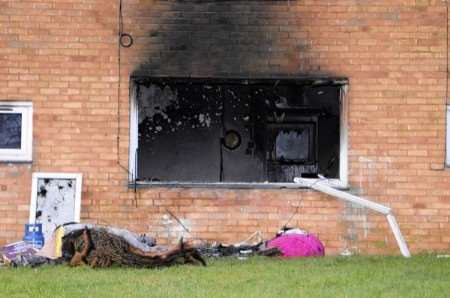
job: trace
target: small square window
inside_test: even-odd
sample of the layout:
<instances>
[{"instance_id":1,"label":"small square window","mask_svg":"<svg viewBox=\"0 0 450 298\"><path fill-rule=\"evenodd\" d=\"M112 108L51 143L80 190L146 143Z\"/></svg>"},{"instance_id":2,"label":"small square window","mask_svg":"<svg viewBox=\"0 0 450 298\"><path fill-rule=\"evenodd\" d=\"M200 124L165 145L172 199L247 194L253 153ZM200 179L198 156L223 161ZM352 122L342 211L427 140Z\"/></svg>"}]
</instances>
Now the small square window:
<instances>
[{"instance_id":1,"label":"small square window","mask_svg":"<svg viewBox=\"0 0 450 298\"><path fill-rule=\"evenodd\" d=\"M448 106L447 107L447 118L446 125L447 123L446 132L446 166L449 167L450 167L450 105Z\"/></svg>"},{"instance_id":2,"label":"small square window","mask_svg":"<svg viewBox=\"0 0 450 298\"><path fill-rule=\"evenodd\" d=\"M33 114L31 102L0 101L0 161L16 161L23 162L32 161L32 120Z\"/></svg>"}]
</instances>

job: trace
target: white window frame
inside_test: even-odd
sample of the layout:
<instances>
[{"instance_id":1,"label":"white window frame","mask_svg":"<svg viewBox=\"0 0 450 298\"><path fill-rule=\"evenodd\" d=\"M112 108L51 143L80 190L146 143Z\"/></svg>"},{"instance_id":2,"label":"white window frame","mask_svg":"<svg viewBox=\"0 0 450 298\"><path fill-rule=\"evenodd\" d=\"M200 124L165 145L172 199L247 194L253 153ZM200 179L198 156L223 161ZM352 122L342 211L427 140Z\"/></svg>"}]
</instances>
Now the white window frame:
<instances>
[{"instance_id":1,"label":"white window frame","mask_svg":"<svg viewBox=\"0 0 450 298\"><path fill-rule=\"evenodd\" d=\"M21 130L21 149L0 149L0 162L31 162L32 158L33 116L33 109L32 102L18 101L0 101L0 113L12 113L16 114L19 113L22 115Z\"/></svg>"},{"instance_id":2,"label":"white window frame","mask_svg":"<svg viewBox=\"0 0 450 298\"><path fill-rule=\"evenodd\" d=\"M299 188L301 186L293 181L290 183L276 183L272 182L266 183L254 183L250 182L241 183L219 182L204 183L186 182L171 181L151 182L136 182L138 170L137 154L138 144L138 125L139 121L138 116L138 105L136 101L136 87L134 81L131 79L129 89L129 97L130 101L129 110L130 119L129 132L130 139L129 148L129 181L130 185L166 186L195 187L225 187L248 188ZM348 133L349 129L348 124L348 93L349 87L348 82L344 82L341 87L340 98L340 149L339 178L326 179L326 180L314 178L307 179L312 183L321 180L323 183L336 188L344 189L348 188L348 174L349 170L348 155Z\"/></svg>"},{"instance_id":3,"label":"white window frame","mask_svg":"<svg viewBox=\"0 0 450 298\"><path fill-rule=\"evenodd\" d=\"M340 99L340 145L339 168L339 178L329 179L316 178L306 179L301 180L306 180L312 183L316 183L320 181L323 184L332 187L340 189L345 189L349 187L348 180L349 165L348 160L348 148L349 144L348 139L349 134L348 115L348 97L349 85L345 84L341 86ZM293 179L296 180L297 178Z\"/></svg>"},{"instance_id":4,"label":"white window frame","mask_svg":"<svg viewBox=\"0 0 450 298\"><path fill-rule=\"evenodd\" d=\"M447 105L446 114L446 167L449 168L450 168L450 105Z\"/></svg>"},{"instance_id":5,"label":"white window frame","mask_svg":"<svg viewBox=\"0 0 450 298\"><path fill-rule=\"evenodd\" d=\"M75 188L74 209L74 213L73 222L80 222L81 199L82 185L82 173L52 173L40 172L36 172L32 174L32 190L30 204L29 223L36 223L36 213L37 195L38 191L37 187L39 179L64 179L71 180L75 181Z\"/></svg>"}]
</instances>

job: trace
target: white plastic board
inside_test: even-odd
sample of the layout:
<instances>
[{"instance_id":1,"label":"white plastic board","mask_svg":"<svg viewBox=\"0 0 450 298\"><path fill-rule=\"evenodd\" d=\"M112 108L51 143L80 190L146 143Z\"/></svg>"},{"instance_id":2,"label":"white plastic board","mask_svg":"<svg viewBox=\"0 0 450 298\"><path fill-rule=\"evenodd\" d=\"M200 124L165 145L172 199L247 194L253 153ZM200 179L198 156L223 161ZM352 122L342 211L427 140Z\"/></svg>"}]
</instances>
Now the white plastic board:
<instances>
[{"instance_id":1,"label":"white plastic board","mask_svg":"<svg viewBox=\"0 0 450 298\"><path fill-rule=\"evenodd\" d=\"M46 241L58 225L70 222L80 222L80 211L82 174L52 173L33 173L29 223L42 223L44 238Z\"/></svg>"}]
</instances>

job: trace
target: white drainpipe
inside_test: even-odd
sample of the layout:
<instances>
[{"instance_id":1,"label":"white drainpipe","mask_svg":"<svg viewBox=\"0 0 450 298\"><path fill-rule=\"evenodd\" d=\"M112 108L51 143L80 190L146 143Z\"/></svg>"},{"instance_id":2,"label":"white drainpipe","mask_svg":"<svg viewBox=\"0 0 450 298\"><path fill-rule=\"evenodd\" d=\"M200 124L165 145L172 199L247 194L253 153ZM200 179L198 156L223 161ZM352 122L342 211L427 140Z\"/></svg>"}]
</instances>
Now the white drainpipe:
<instances>
[{"instance_id":1,"label":"white drainpipe","mask_svg":"<svg viewBox=\"0 0 450 298\"><path fill-rule=\"evenodd\" d=\"M400 250L401 254L405 257L409 258L411 255L406 242L401 232L397 222L394 216L391 208L369 200L356 196L344 191L336 189L328 185L323 181L317 181L311 182L311 179L295 178L294 182L301 185L321 192L345 201L365 207L385 215L396 240Z\"/></svg>"}]
</instances>

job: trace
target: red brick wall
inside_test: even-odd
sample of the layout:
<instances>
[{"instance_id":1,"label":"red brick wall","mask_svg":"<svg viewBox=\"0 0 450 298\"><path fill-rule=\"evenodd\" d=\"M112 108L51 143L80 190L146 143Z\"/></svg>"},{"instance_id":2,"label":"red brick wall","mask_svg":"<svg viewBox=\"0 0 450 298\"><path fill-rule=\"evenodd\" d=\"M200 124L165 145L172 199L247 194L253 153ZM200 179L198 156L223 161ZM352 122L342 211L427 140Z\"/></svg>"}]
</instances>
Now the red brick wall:
<instances>
[{"instance_id":1,"label":"red brick wall","mask_svg":"<svg viewBox=\"0 0 450 298\"><path fill-rule=\"evenodd\" d=\"M124 28L134 36L134 44L130 49L121 48L120 99L118 103L118 50L117 46L118 10L116 1L96 0L0 0L0 98L8 100L32 100L34 105L34 151L32 164L0 164L0 243L19 239L28 216L32 171L83 172L82 217L84 221L123 226L139 232L149 232L164 242L166 230L161 221L167 207L184 220L194 237L231 242L239 241L259 229L269 238L289 218L300 203L301 209L291 223L317 234L325 243L328 252L334 254L348 248L361 253L398 253L384 217L349 206L309 190L248 190L152 188L134 190L127 187L127 174L117 163L117 152L121 164L128 166L128 84L130 74L137 71L153 75L236 77L290 77L319 74L345 76L350 79L349 131L350 184L355 191L392 207L413 252L443 250L450 248L450 170L443 168L445 152L445 93L446 87L447 13L446 4L439 0L412 0L356 1L351 0L257 1L187 1L124 0ZM174 224L170 231L174 240L180 228ZM116 142L120 131L119 148Z\"/></svg>"}]
</instances>

